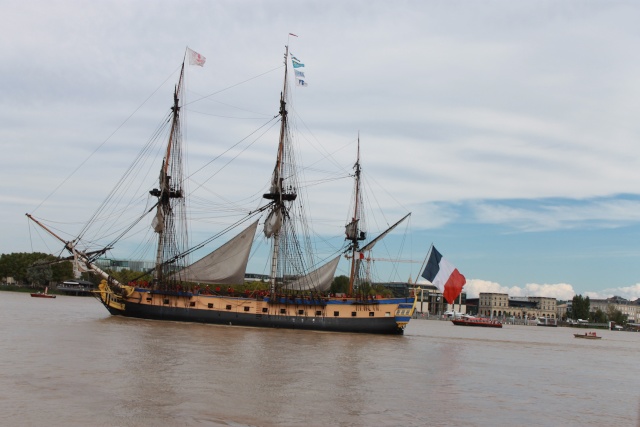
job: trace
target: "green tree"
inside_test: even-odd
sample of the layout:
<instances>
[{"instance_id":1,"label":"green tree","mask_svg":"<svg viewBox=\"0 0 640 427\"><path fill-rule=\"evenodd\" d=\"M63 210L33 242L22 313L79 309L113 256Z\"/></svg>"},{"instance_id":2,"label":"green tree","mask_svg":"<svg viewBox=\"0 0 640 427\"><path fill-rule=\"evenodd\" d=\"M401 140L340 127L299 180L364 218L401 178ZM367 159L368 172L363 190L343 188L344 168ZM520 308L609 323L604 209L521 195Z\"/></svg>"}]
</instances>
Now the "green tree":
<instances>
[{"instance_id":1,"label":"green tree","mask_svg":"<svg viewBox=\"0 0 640 427\"><path fill-rule=\"evenodd\" d=\"M337 293L347 293L348 291L349 283L349 279L348 277L344 275L340 275L340 276L335 277L331 285L330 289L330 293L334 294Z\"/></svg>"},{"instance_id":2,"label":"green tree","mask_svg":"<svg viewBox=\"0 0 640 427\"><path fill-rule=\"evenodd\" d=\"M146 274L142 272L126 269L118 271L114 270L106 270L107 273L121 283L124 284L135 281L142 281L151 282L153 279L150 274ZM103 279L100 275L98 278L98 283Z\"/></svg>"},{"instance_id":3,"label":"green tree","mask_svg":"<svg viewBox=\"0 0 640 427\"><path fill-rule=\"evenodd\" d=\"M73 277L72 264L68 261L59 262L56 257L43 253L36 252L32 253L22 253L0 254L0 278L11 277L19 283L29 282L31 279L29 268L37 261L45 261L50 264L51 276L48 280L59 282ZM43 267L41 262L38 268ZM34 271L30 273L38 275ZM43 278L37 278L38 281Z\"/></svg>"},{"instance_id":4,"label":"green tree","mask_svg":"<svg viewBox=\"0 0 640 427\"><path fill-rule=\"evenodd\" d=\"M36 260L45 259L50 256L48 254L34 252L36 253L18 253L4 254L0 255L0 277L13 277L18 282L27 282L28 280L27 270Z\"/></svg>"},{"instance_id":5,"label":"green tree","mask_svg":"<svg viewBox=\"0 0 640 427\"><path fill-rule=\"evenodd\" d=\"M34 278L38 281L42 281L43 277L34 277L33 275L39 276L35 271L29 272L29 268L33 266L35 262L40 262L37 267L42 269L43 263L47 263L51 272L51 276L47 280L58 282L64 281L73 277L73 267L70 261L59 261L55 256L37 252L28 253L26 252L17 252L9 254L4 254L0 255L0 278L8 277L12 277L19 283L29 282Z\"/></svg>"},{"instance_id":6,"label":"green tree","mask_svg":"<svg viewBox=\"0 0 640 427\"><path fill-rule=\"evenodd\" d=\"M615 305L611 304L610 303L607 307L606 312L607 319L616 323L617 324L621 325L627 322L627 316L623 314L620 310L616 309Z\"/></svg>"},{"instance_id":7,"label":"green tree","mask_svg":"<svg viewBox=\"0 0 640 427\"><path fill-rule=\"evenodd\" d=\"M53 276L51 266L49 262L45 260L36 260L27 270L27 278L30 283L37 285L47 285L51 281Z\"/></svg>"},{"instance_id":8,"label":"green tree","mask_svg":"<svg viewBox=\"0 0 640 427\"><path fill-rule=\"evenodd\" d=\"M599 308L593 313L593 318L592 318L595 323L606 323L607 319L607 317L603 311Z\"/></svg>"},{"instance_id":9,"label":"green tree","mask_svg":"<svg viewBox=\"0 0 640 427\"><path fill-rule=\"evenodd\" d=\"M590 309L590 302L589 297L582 297L582 295L577 295L573 297L572 301L571 318L575 320L582 319L589 319Z\"/></svg>"},{"instance_id":10,"label":"green tree","mask_svg":"<svg viewBox=\"0 0 640 427\"><path fill-rule=\"evenodd\" d=\"M373 291L372 295L380 295L386 298L387 297L393 297L393 295L392 291L386 288L382 285L378 284L379 285L374 285L372 289Z\"/></svg>"},{"instance_id":11,"label":"green tree","mask_svg":"<svg viewBox=\"0 0 640 427\"><path fill-rule=\"evenodd\" d=\"M52 275L52 281L56 283L60 283L66 280L73 278L73 264L69 261L64 261L62 262L58 262L51 265Z\"/></svg>"}]
</instances>

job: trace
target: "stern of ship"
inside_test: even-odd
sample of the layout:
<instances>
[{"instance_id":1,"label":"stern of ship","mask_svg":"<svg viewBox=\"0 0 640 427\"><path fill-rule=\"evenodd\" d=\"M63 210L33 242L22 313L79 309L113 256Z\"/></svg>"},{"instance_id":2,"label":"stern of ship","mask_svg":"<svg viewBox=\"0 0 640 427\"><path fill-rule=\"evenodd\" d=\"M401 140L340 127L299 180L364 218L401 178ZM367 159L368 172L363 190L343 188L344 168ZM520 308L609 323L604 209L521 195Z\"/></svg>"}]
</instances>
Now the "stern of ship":
<instances>
[{"instance_id":1,"label":"stern of ship","mask_svg":"<svg viewBox=\"0 0 640 427\"><path fill-rule=\"evenodd\" d=\"M396 311L395 317L398 328L398 333L402 334L405 328L408 324L412 317L416 307L417 298L414 295L413 302L400 303Z\"/></svg>"}]
</instances>

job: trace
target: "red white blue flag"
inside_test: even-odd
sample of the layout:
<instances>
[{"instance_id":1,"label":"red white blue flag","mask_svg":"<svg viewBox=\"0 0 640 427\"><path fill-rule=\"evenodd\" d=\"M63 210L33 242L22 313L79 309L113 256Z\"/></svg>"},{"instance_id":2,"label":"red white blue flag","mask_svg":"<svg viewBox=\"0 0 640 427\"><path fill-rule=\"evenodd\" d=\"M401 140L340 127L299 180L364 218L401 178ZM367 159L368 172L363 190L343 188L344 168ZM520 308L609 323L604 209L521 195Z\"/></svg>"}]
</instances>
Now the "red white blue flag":
<instances>
[{"instance_id":1,"label":"red white blue flag","mask_svg":"<svg viewBox=\"0 0 640 427\"><path fill-rule=\"evenodd\" d=\"M455 266L449 262L432 246L429 255L426 267L421 276L429 281L439 289L449 304L453 304L462 291L462 289L466 281L465 277L459 272Z\"/></svg>"}]
</instances>

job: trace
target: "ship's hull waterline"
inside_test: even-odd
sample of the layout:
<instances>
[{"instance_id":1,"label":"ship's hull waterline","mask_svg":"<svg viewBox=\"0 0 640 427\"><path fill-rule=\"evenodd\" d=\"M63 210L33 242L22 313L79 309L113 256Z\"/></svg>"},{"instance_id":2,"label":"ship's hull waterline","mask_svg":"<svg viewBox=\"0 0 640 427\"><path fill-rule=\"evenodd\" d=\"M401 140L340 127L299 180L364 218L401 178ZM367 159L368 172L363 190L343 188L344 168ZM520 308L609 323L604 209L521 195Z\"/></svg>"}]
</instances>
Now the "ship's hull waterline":
<instances>
[{"instance_id":1,"label":"ship's hull waterline","mask_svg":"<svg viewBox=\"0 0 640 427\"><path fill-rule=\"evenodd\" d=\"M213 295L200 295L187 292L161 292L138 288L130 288L121 296L116 294L108 287L101 286L96 295L112 315L157 320L178 321L240 326L278 328L341 332L373 333L382 334L402 334L412 315L415 307L415 298L396 298L371 300L363 302L353 299L339 299L335 298L316 300L299 298L293 299L282 298L277 301L271 301L267 298L248 298Z\"/></svg>"}]
</instances>

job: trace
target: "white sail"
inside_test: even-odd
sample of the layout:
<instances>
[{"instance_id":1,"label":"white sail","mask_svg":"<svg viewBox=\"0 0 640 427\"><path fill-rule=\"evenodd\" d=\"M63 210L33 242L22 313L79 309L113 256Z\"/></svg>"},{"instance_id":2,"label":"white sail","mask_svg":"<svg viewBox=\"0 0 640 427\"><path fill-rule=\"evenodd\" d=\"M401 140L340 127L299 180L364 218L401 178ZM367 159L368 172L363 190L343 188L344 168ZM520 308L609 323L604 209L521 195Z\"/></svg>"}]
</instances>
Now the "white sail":
<instances>
[{"instance_id":1,"label":"white sail","mask_svg":"<svg viewBox=\"0 0 640 427\"><path fill-rule=\"evenodd\" d=\"M372 250L376 243L386 236L389 233L398 225L404 221L405 219L411 215L411 213L410 213L406 215L401 219L390 227L384 232L367 244L360 249L360 252L363 252Z\"/></svg>"},{"instance_id":2,"label":"white sail","mask_svg":"<svg viewBox=\"0 0 640 427\"><path fill-rule=\"evenodd\" d=\"M75 248L76 247L72 247L73 257L73 274L74 278L78 279L81 278L81 274L90 271L90 270L79 256Z\"/></svg>"},{"instance_id":3,"label":"white sail","mask_svg":"<svg viewBox=\"0 0 640 427\"><path fill-rule=\"evenodd\" d=\"M304 276L299 278L283 287L283 288L293 290L299 290L303 291L312 290L320 292L324 292L329 289L333 280L340 259L340 255L320 267Z\"/></svg>"},{"instance_id":4,"label":"white sail","mask_svg":"<svg viewBox=\"0 0 640 427\"><path fill-rule=\"evenodd\" d=\"M345 229L346 239L353 240L358 238L359 237L358 232L358 224L359 220L354 219L353 221L346 225Z\"/></svg>"},{"instance_id":5,"label":"white sail","mask_svg":"<svg viewBox=\"0 0 640 427\"><path fill-rule=\"evenodd\" d=\"M164 231L164 212L162 208L162 206L158 205L157 209L157 213L152 221L152 227L156 233L160 233L160 232Z\"/></svg>"},{"instance_id":6,"label":"white sail","mask_svg":"<svg viewBox=\"0 0 640 427\"><path fill-rule=\"evenodd\" d=\"M195 282L217 284L238 284L243 283L247 264L254 236L258 225L258 221L256 221L235 237L214 251L182 270L178 273L182 280L186 281Z\"/></svg>"},{"instance_id":7,"label":"white sail","mask_svg":"<svg viewBox=\"0 0 640 427\"><path fill-rule=\"evenodd\" d=\"M269 214L264 224L264 233L267 238L271 238L271 237L279 232L282 226L282 215L281 211L277 210L272 210Z\"/></svg>"}]
</instances>

